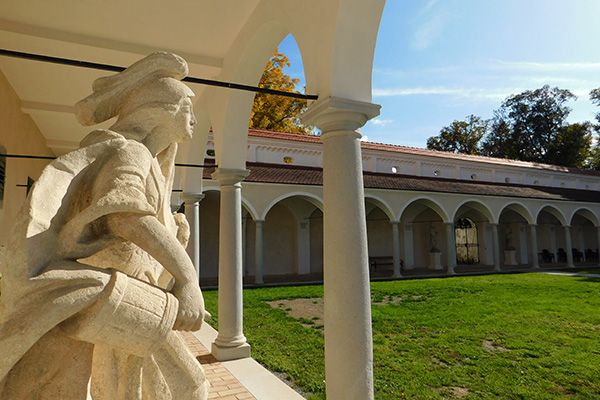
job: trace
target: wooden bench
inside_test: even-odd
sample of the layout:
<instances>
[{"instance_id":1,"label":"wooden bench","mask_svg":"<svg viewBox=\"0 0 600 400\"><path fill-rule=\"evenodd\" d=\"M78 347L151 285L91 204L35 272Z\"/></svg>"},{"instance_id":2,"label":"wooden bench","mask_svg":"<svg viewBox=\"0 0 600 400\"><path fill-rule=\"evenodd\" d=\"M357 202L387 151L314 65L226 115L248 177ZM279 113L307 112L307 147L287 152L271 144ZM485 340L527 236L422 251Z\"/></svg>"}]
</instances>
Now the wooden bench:
<instances>
[{"instance_id":1,"label":"wooden bench","mask_svg":"<svg viewBox=\"0 0 600 400\"><path fill-rule=\"evenodd\" d=\"M377 272L377 268L381 266L393 266L393 256L375 256L373 257L369 257L369 268L371 272ZM386 270L388 269L387 267Z\"/></svg>"}]
</instances>

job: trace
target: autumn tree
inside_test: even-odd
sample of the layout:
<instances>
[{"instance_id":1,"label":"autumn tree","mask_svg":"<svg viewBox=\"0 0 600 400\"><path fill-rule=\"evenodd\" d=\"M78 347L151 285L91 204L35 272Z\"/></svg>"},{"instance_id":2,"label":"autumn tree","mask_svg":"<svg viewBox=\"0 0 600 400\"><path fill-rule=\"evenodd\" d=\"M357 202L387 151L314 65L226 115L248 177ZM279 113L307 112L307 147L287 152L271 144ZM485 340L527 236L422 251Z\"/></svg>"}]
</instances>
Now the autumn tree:
<instances>
[{"instance_id":1,"label":"autumn tree","mask_svg":"<svg viewBox=\"0 0 600 400\"><path fill-rule=\"evenodd\" d=\"M307 100L262 93L256 93L250 119L249 126L251 128L293 133L308 134L310 130L301 124L299 116L307 107ZM296 78L292 78L283 71L286 66L290 66L289 60L287 56L281 53L277 52L268 62L259 84L260 87L298 93L297 86L300 81Z\"/></svg>"},{"instance_id":2,"label":"autumn tree","mask_svg":"<svg viewBox=\"0 0 600 400\"><path fill-rule=\"evenodd\" d=\"M486 132L488 123L477 116L473 115L468 115L465 120L455 120L448 126L442 128L439 135L431 137L427 140L427 147L428 149L475 155L479 153L479 143Z\"/></svg>"}]
</instances>

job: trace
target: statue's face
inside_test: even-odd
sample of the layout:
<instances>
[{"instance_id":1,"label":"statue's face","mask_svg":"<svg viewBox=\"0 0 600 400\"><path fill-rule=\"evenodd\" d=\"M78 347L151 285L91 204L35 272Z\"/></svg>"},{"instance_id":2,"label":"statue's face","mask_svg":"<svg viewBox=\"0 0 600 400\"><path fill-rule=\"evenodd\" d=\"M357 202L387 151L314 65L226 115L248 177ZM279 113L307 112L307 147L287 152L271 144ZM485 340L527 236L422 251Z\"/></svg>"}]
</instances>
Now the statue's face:
<instances>
[{"instance_id":1,"label":"statue's face","mask_svg":"<svg viewBox=\"0 0 600 400\"><path fill-rule=\"evenodd\" d=\"M194 127L197 122L193 113L192 102L190 98L186 97L182 102L180 106L178 111L174 115L173 133L177 142L184 140L190 139L193 135Z\"/></svg>"}]
</instances>

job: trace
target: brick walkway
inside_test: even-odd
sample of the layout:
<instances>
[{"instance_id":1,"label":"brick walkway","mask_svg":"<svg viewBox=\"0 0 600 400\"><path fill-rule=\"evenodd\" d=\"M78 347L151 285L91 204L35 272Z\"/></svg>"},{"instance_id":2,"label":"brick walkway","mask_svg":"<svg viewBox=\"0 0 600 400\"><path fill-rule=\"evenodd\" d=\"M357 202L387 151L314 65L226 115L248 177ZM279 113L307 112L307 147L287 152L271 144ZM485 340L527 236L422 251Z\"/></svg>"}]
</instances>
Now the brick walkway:
<instances>
[{"instance_id":1,"label":"brick walkway","mask_svg":"<svg viewBox=\"0 0 600 400\"><path fill-rule=\"evenodd\" d=\"M215 359L193 334L186 332L180 332L181 337L185 340L189 348L202 365L207 378L211 385L209 393L208 399L213 400L256 400L256 398L233 376L229 372L220 362Z\"/></svg>"}]
</instances>

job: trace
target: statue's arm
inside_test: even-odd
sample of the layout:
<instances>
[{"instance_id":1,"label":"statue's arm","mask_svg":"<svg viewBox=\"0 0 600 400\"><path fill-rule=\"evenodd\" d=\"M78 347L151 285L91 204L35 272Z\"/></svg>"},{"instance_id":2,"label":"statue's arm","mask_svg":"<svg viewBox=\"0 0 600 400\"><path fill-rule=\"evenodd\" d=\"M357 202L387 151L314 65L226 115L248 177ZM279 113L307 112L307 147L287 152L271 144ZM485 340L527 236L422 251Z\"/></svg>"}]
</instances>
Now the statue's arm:
<instances>
[{"instance_id":1,"label":"statue's arm","mask_svg":"<svg viewBox=\"0 0 600 400\"><path fill-rule=\"evenodd\" d=\"M126 240L134 243L156 259L163 267L169 271L174 278L175 282L172 292L179 301L179 310L174 329L195 331L199 329L205 313L203 297L199 287L194 267L183 247L173 235L154 216L134 213L115 213L107 216L107 226L113 234Z\"/></svg>"}]
</instances>

